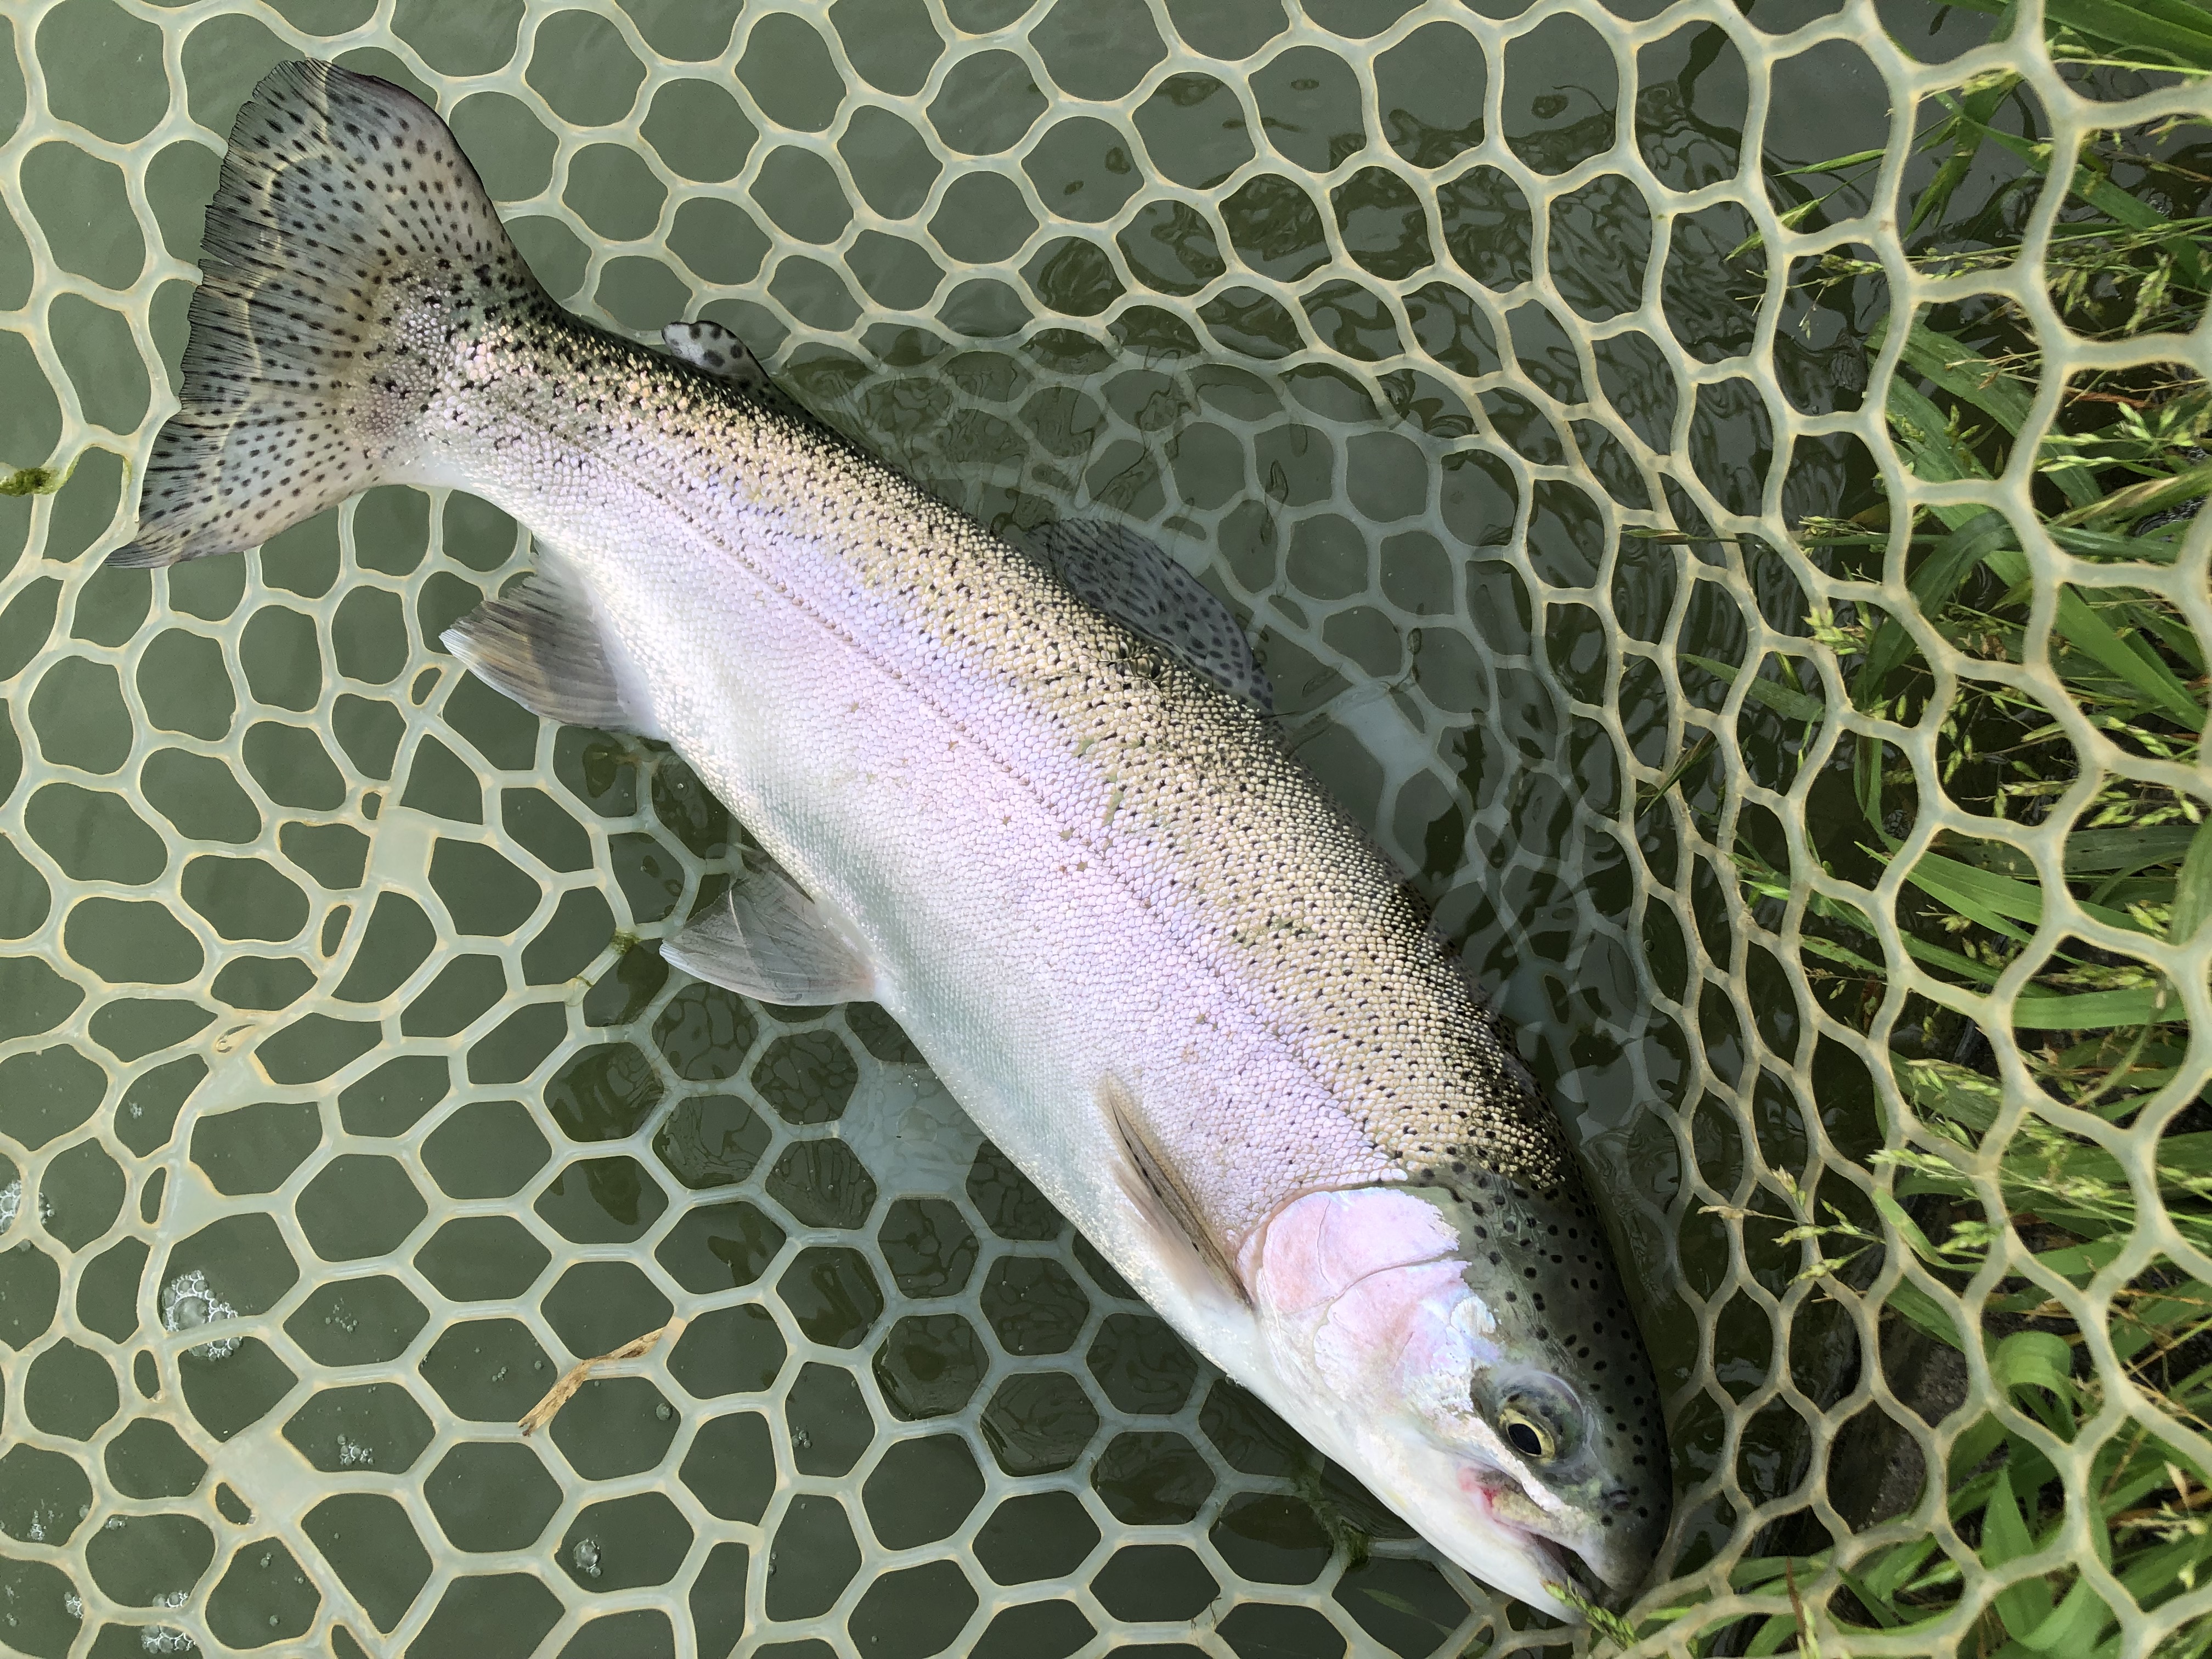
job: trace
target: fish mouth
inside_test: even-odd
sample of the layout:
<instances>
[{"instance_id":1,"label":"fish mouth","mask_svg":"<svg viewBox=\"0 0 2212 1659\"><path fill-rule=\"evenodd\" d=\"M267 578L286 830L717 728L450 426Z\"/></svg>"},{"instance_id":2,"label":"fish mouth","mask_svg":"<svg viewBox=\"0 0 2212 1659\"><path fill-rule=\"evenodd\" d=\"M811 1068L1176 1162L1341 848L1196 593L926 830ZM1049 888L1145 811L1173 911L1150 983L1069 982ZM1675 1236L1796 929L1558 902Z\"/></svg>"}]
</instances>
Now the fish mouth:
<instances>
[{"instance_id":1,"label":"fish mouth","mask_svg":"<svg viewBox=\"0 0 2212 1659\"><path fill-rule=\"evenodd\" d=\"M1527 1512L1534 1507L1516 1482L1504 1472L1486 1470L1477 1483L1491 1523L1513 1538L1536 1566L1542 1586L1566 1607L1572 1607L1568 1597L1614 1612L1626 1604L1635 1589L1634 1583L1617 1584L1607 1580L1583 1553L1581 1542L1544 1529Z\"/></svg>"},{"instance_id":2,"label":"fish mouth","mask_svg":"<svg viewBox=\"0 0 2212 1659\"><path fill-rule=\"evenodd\" d=\"M1633 1589L1613 1587L1601 1579L1589 1564L1576 1549L1553 1540L1530 1535L1531 1545L1548 1553L1558 1569L1557 1578L1550 1581L1571 1592L1583 1601L1618 1613L1630 1600Z\"/></svg>"}]
</instances>

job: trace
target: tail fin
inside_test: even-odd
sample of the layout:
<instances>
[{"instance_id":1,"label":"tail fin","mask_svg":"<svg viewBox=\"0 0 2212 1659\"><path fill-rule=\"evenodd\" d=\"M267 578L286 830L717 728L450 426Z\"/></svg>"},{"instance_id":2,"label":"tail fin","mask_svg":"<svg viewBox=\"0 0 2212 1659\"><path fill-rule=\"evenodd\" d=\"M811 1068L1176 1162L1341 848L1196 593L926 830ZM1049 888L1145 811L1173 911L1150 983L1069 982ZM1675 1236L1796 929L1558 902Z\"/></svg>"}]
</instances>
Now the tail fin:
<instances>
[{"instance_id":1,"label":"tail fin","mask_svg":"<svg viewBox=\"0 0 2212 1659\"><path fill-rule=\"evenodd\" d=\"M191 301L180 407L158 434L146 471L137 538L109 556L110 565L148 567L245 549L386 477L406 460L443 365L439 360L455 319L539 301L543 295L502 228L473 168L436 112L402 88L319 61L273 69L238 115L206 222L202 283Z\"/></svg>"}]
</instances>

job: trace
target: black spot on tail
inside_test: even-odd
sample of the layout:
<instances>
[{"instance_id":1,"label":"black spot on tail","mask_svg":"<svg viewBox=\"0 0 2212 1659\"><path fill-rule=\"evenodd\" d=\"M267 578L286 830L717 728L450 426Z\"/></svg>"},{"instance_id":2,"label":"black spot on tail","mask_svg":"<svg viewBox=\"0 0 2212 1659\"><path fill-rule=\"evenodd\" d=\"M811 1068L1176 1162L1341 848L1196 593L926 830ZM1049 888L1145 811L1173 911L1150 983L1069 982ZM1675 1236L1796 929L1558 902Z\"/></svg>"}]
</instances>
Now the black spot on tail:
<instances>
[{"instance_id":1,"label":"black spot on tail","mask_svg":"<svg viewBox=\"0 0 2212 1659\"><path fill-rule=\"evenodd\" d=\"M516 296L538 294L455 138L432 109L401 88L318 61L272 69L237 116L207 222L201 283L191 303L179 409L159 433L145 473L137 539L109 556L112 564L137 568L244 549L388 476L411 450L461 298L450 273L457 263L496 274L495 287Z\"/></svg>"}]
</instances>

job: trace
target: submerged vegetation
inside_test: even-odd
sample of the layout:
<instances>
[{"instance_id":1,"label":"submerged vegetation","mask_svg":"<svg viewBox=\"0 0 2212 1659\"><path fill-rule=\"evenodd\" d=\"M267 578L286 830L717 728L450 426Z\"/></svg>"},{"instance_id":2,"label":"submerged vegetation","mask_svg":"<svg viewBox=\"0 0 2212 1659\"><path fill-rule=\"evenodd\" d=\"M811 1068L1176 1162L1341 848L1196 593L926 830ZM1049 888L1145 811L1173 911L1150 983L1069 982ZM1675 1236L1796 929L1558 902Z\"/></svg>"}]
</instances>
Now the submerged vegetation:
<instances>
[{"instance_id":1,"label":"submerged vegetation","mask_svg":"<svg viewBox=\"0 0 2212 1659\"><path fill-rule=\"evenodd\" d=\"M2189 1094L2205 1067L2170 969L2180 947L2200 974L2212 900L2212 805L2202 750L2208 679L2198 515L2212 479L2212 400L2202 347L2212 222L2212 126L2175 119L2090 135L2051 218L2051 154L2033 89L2008 74L1982 76L1923 108L1922 186L1899 216L1907 258L1920 275L1957 279L1961 298L1888 319L1907 331L1884 410L1893 447L1916 480L1959 486L1900 526L1869 477L1862 505L1796 526L1807 553L1838 577L1874 581L1902 570L1919 613L1905 619L1865 603L1810 617L1856 716L1814 796L1806 838L1832 881L1809 884L1778 852L1736 843L1745 898L1777 933L1790 927L1826 1012L1887 1045L1899 1091L1916 1120L1903 1147L1877 1155L1873 1205L1839 1180L1808 1193L1783 1176L1779 1242L1805 1253L1800 1273L1850 1306L1882 1276L1881 1368L1897 1396L1948 1437L1937 1531L1911 1526L1919 1492L1839 1515L1863 1540L1847 1551L1806 1547L1823 1527L1774 1528L1729 1580L1778 1611L1726 1619L1700 1602L1604 1627L1621 1644L1683 1631L1698 1655L1834 1652L1879 1636L1886 1651L2118 1656L2146 1614L2212 1586L2212 1107ZM2212 13L2194 0L2045 0L2053 57L2091 70L2212 73ZM2037 258L2052 313L2086 349L2050 363L2035 324L2014 301L1974 279ZM1793 227L1807 224L1836 175L1872 174L1879 153L1823 164L1778 191ZM1828 713L1808 677L1783 672L1746 696L1813 732ZM1792 273L1808 293L1882 283L1884 267L1848 252ZM1912 840L1931 766L1949 810L1986 832ZM2199 1611L2159 1639L2160 1659L2212 1654L2212 1612ZM1936 990L1895 995L1884 943L1906 952ZM2045 900L2061 884L2088 925L2051 942ZM1909 1467L1941 1438L1896 1425L1879 1444ZM1872 891L1894 870L1893 918L1833 891ZM1978 167L2002 179L1969 206L1960 186ZM2026 478L2036 523L2019 524L2010 481ZM1915 1376L1954 1378L1954 1387L1910 1396ZM1968 9L2012 16L2014 0L1960 0ZM1967 1395L2004 1406L1968 1416Z\"/></svg>"}]
</instances>

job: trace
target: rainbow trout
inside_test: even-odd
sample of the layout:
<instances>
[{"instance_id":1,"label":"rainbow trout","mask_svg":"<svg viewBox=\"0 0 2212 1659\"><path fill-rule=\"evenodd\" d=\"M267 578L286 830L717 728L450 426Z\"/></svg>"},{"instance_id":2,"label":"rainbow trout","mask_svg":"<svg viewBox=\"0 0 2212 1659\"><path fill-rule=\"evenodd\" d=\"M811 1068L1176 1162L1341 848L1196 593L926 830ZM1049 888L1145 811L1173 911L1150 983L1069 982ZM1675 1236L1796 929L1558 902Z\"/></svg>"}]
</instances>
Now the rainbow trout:
<instances>
[{"instance_id":1,"label":"rainbow trout","mask_svg":"<svg viewBox=\"0 0 2212 1659\"><path fill-rule=\"evenodd\" d=\"M135 539L110 562L143 567L241 550L374 483L449 486L495 502L534 533L538 569L446 635L471 669L543 716L641 733L670 743L775 860L665 944L670 962L750 996L792 1006L872 998L896 1018L969 1114L1174 1327L1475 1577L1553 1613L1630 1591L1645 1573L1669 1517L1668 1464L1657 1388L1601 1225L1556 1120L1396 872L1274 738L1247 648L1218 601L1127 532L1064 526L1036 550L1012 547L793 406L712 325L672 325L672 356L610 335L558 309L516 252L455 138L427 106L389 83L312 62L271 71L238 118L209 219L178 410L155 441Z\"/></svg>"}]
</instances>

